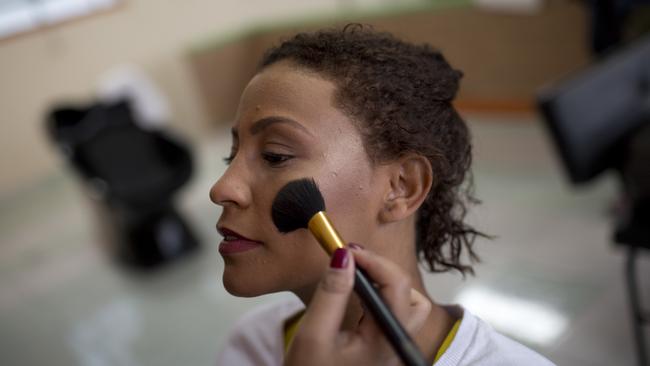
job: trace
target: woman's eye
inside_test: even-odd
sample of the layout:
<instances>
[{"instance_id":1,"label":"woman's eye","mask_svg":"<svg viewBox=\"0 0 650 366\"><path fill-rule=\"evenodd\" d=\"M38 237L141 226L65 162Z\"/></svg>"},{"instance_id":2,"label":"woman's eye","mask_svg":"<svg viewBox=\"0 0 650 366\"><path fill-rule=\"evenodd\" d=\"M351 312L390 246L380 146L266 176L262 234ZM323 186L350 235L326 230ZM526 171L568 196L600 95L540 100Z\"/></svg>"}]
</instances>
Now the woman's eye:
<instances>
[{"instance_id":1,"label":"woman's eye","mask_svg":"<svg viewBox=\"0 0 650 366\"><path fill-rule=\"evenodd\" d=\"M266 153L262 153L264 160L268 162L271 166L276 166L281 164L293 158L294 157L290 155L273 153L269 152L264 152Z\"/></svg>"},{"instance_id":2,"label":"woman's eye","mask_svg":"<svg viewBox=\"0 0 650 366\"><path fill-rule=\"evenodd\" d=\"M224 157L223 160L224 161L226 165L230 165L234 159L234 155L229 155L231 156Z\"/></svg>"},{"instance_id":3,"label":"woman's eye","mask_svg":"<svg viewBox=\"0 0 650 366\"><path fill-rule=\"evenodd\" d=\"M223 162L224 161L226 165L230 165L234 159L236 155L238 150L238 146L233 144L229 156L223 158Z\"/></svg>"}]
</instances>

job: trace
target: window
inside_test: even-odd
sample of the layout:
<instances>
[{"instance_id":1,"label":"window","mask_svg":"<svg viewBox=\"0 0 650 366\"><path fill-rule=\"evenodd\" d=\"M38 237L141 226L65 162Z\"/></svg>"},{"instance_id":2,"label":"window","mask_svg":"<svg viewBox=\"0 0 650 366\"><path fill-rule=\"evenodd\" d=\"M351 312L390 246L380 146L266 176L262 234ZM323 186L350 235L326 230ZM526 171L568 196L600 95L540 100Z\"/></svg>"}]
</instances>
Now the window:
<instances>
[{"instance_id":1,"label":"window","mask_svg":"<svg viewBox=\"0 0 650 366\"><path fill-rule=\"evenodd\" d=\"M46 27L75 18L91 14L95 12L108 9L115 5L120 0L0 0L0 39L24 32Z\"/></svg>"}]
</instances>

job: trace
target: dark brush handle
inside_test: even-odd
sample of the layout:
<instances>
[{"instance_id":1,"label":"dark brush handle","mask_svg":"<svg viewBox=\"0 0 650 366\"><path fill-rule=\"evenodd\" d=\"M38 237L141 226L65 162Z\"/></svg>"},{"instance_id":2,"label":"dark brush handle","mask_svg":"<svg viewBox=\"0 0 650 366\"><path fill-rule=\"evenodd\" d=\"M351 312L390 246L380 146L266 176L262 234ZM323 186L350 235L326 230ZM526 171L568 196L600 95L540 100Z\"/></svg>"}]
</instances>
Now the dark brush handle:
<instances>
[{"instance_id":1,"label":"dark brush handle","mask_svg":"<svg viewBox=\"0 0 650 366\"><path fill-rule=\"evenodd\" d=\"M391 344L406 366L430 366L421 353L413 341L392 312L383 300L375 287L374 287L367 274L363 269L357 267L355 270L355 280L354 287L356 292L370 311Z\"/></svg>"}]
</instances>

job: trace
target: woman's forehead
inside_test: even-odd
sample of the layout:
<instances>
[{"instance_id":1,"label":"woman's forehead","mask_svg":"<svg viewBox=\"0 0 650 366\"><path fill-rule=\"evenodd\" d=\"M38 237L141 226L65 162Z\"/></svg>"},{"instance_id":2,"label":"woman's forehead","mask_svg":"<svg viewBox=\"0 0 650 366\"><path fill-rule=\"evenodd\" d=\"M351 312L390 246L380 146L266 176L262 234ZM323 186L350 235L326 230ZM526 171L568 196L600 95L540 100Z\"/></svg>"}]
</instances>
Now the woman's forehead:
<instances>
[{"instance_id":1,"label":"woman's forehead","mask_svg":"<svg viewBox=\"0 0 650 366\"><path fill-rule=\"evenodd\" d=\"M308 128L319 128L324 123L331 124L343 119L347 120L343 112L334 106L334 93L336 89L334 84L312 72L303 72L290 65L279 63L270 66L252 78L243 93L239 105L236 122L236 129L247 128L251 124L261 119L275 116L279 116L291 119L303 124Z\"/></svg>"},{"instance_id":2,"label":"woman's forehead","mask_svg":"<svg viewBox=\"0 0 650 366\"><path fill-rule=\"evenodd\" d=\"M285 64L280 63L267 68L253 77L247 86L242 96L242 103L246 107L251 107L251 104L257 104L264 103L295 107L302 106L331 106L331 102L336 88L334 84L312 72L303 72L296 68Z\"/></svg>"}]
</instances>

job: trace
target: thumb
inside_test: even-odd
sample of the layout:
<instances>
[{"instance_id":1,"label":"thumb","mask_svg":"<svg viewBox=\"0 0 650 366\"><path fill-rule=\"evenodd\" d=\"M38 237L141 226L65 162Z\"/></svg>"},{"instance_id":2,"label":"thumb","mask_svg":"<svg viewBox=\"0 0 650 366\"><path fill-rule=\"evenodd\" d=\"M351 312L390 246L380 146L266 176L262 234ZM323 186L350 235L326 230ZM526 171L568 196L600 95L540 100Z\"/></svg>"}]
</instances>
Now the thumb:
<instances>
[{"instance_id":1,"label":"thumb","mask_svg":"<svg viewBox=\"0 0 650 366\"><path fill-rule=\"evenodd\" d=\"M333 253L330 265L315 292L301 322L295 341L305 338L325 346L329 345L334 346L334 342L337 338L342 320L346 311L348 300L354 284L354 259L347 248L339 248Z\"/></svg>"}]
</instances>

